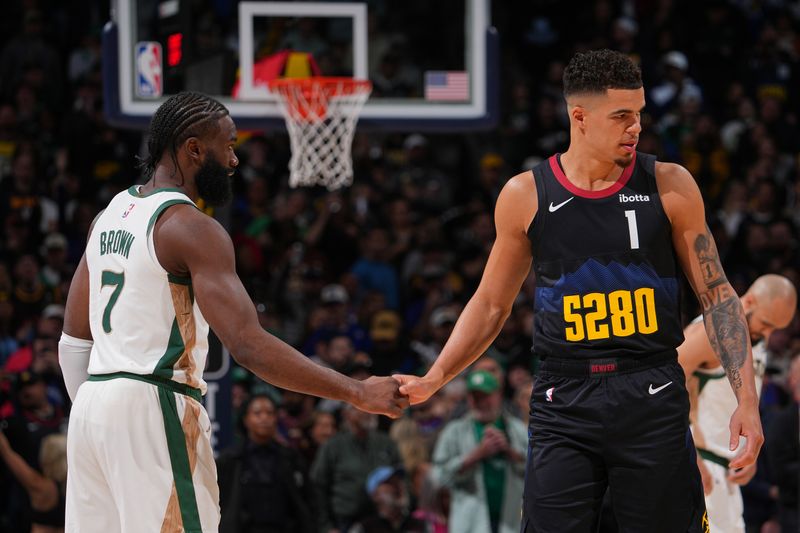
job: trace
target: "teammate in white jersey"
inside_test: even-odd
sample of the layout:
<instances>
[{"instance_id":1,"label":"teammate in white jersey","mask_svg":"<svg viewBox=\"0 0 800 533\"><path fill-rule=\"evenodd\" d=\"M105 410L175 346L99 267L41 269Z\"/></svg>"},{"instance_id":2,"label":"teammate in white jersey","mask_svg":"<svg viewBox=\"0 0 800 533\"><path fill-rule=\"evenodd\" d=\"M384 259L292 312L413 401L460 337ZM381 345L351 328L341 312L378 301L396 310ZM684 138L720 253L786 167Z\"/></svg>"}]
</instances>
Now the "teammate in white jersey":
<instances>
[{"instance_id":1,"label":"teammate in white jersey","mask_svg":"<svg viewBox=\"0 0 800 533\"><path fill-rule=\"evenodd\" d=\"M698 317L684 331L686 341L678 348L679 360L687 376L687 387L690 392L692 432L698 452L698 464L703 480L710 530L727 533L744 533L743 504L739 486L747 484L756 473L756 463L737 470L729 469L728 464L735 456L738 442L730 440L729 418L737 406L736 398L732 392L725 373L710 343L702 322L702 317ZM758 278L741 298L747 321L753 347L752 351L757 393L760 394L767 358L766 343L771 332L787 326L795 313L797 299L795 287L787 278L769 273Z\"/></svg>"},{"instance_id":2,"label":"teammate in white jersey","mask_svg":"<svg viewBox=\"0 0 800 533\"><path fill-rule=\"evenodd\" d=\"M398 393L398 382L387 377L356 381L315 363L260 328L254 306L236 274L231 238L219 223L196 208L194 201L201 197L210 205L221 205L231 197L231 178L238 163L233 147L238 133L226 107L199 93L181 93L168 99L153 116L148 139L149 156L143 163L148 182L119 193L93 223L85 253L74 276L67 303L60 359L67 387L74 401L69 424L66 532L217 532L219 517L216 471L209 439L211 425L199 399L206 388L203 378L209 324L239 364L278 387L351 403L362 410L398 417L409 402Z\"/></svg>"}]
</instances>

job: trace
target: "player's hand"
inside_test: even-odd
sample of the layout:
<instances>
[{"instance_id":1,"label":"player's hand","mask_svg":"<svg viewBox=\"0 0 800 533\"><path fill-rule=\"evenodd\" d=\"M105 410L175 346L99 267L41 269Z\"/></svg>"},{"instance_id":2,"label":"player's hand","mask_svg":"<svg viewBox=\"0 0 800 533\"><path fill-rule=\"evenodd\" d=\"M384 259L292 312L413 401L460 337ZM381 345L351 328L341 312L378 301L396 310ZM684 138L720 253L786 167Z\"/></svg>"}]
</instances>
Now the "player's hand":
<instances>
[{"instance_id":1,"label":"player's hand","mask_svg":"<svg viewBox=\"0 0 800 533\"><path fill-rule=\"evenodd\" d=\"M700 472L704 494L707 496L712 493L714 488L714 484L713 477L704 463L703 459L698 455L697 460L697 465Z\"/></svg>"},{"instance_id":2,"label":"player's hand","mask_svg":"<svg viewBox=\"0 0 800 533\"><path fill-rule=\"evenodd\" d=\"M441 385L441 381L431 377L430 372L421 378L417 376L396 374L391 376L400 383L400 393L408 397L410 404L413 405L425 402L438 390Z\"/></svg>"},{"instance_id":3,"label":"player's hand","mask_svg":"<svg viewBox=\"0 0 800 533\"><path fill-rule=\"evenodd\" d=\"M403 395L399 392L399 382L391 377L381 377L373 376L360 382L362 389L358 400L353 404L358 408L366 412L385 415L394 418L400 417L409 404L408 398Z\"/></svg>"},{"instance_id":4,"label":"player's hand","mask_svg":"<svg viewBox=\"0 0 800 533\"><path fill-rule=\"evenodd\" d=\"M743 435L746 439L745 449L730 462L729 467L735 470L755 463L764 440L757 402L741 402L730 419L730 450L735 451L739 445L739 437Z\"/></svg>"},{"instance_id":5,"label":"player's hand","mask_svg":"<svg viewBox=\"0 0 800 533\"><path fill-rule=\"evenodd\" d=\"M757 463L753 463L738 470L730 469L727 476L728 481L741 486L745 485L755 476L757 469Z\"/></svg>"}]
</instances>

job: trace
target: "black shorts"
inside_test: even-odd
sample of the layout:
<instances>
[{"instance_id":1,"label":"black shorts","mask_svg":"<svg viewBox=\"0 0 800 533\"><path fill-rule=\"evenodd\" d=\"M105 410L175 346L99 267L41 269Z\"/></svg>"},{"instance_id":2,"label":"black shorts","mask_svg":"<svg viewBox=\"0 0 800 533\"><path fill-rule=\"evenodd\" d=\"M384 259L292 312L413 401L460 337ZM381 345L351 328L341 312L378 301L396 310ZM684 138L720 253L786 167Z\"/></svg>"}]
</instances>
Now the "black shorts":
<instances>
[{"instance_id":1,"label":"black shorts","mask_svg":"<svg viewBox=\"0 0 800 533\"><path fill-rule=\"evenodd\" d=\"M691 533L708 531L703 491L688 423L689 403L684 374L673 353L636 363L609 359L580 362L548 359L544 361L535 382L531 405L529 455L523 506L522 533L589 533L597 530L604 495L609 489L614 511L621 533Z\"/></svg>"}]
</instances>

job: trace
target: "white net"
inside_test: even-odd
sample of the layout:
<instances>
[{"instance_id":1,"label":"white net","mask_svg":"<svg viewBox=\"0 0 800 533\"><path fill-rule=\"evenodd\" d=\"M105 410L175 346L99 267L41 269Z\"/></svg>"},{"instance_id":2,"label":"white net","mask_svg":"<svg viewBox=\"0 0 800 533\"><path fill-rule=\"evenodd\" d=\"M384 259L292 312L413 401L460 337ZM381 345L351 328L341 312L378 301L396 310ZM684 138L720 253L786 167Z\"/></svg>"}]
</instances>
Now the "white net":
<instances>
[{"instance_id":1,"label":"white net","mask_svg":"<svg viewBox=\"0 0 800 533\"><path fill-rule=\"evenodd\" d=\"M332 191L352 184L353 174L351 151L352 142L359 114L373 87L369 81L346 78L321 78L314 78L273 80L270 84L270 89L276 97L285 119L290 138L292 155L289 165L291 187L321 185Z\"/></svg>"}]
</instances>

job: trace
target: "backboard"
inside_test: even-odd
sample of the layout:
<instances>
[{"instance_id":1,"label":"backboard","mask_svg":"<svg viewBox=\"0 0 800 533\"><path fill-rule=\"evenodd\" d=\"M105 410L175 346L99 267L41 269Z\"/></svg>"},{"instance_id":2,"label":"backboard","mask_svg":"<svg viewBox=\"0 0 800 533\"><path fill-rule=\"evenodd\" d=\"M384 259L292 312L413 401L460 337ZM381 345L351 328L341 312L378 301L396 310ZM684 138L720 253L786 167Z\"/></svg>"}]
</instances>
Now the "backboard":
<instances>
[{"instance_id":1,"label":"backboard","mask_svg":"<svg viewBox=\"0 0 800 533\"><path fill-rule=\"evenodd\" d=\"M405 131L441 131L490 128L497 122L498 36L490 24L490 0L368 0L363 2L194 0L115 0L103 38L104 98L108 120L119 127L146 128L154 111L168 96L186 89L208 93L227 105L240 129L277 130L285 127L278 105L266 86L267 77L310 68L315 74L370 79L374 89L360 116L359 128Z\"/></svg>"}]
</instances>

